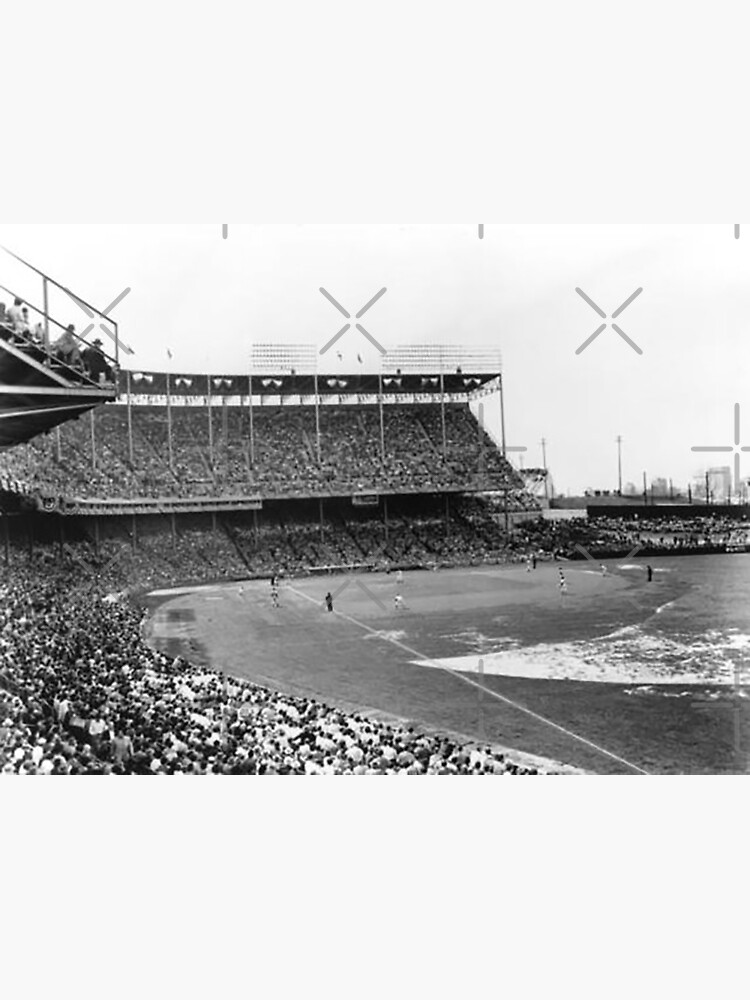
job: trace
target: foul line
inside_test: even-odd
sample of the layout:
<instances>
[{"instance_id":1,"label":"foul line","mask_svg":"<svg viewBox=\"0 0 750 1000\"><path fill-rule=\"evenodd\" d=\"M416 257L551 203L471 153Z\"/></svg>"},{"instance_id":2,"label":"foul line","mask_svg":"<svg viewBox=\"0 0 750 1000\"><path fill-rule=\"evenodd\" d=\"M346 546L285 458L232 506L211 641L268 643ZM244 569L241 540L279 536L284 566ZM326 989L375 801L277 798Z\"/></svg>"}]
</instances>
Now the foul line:
<instances>
[{"instance_id":1,"label":"foul line","mask_svg":"<svg viewBox=\"0 0 750 1000\"><path fill-rule=\"evenodd\" d=\"M448 673L468 685L488 694L492 697L576 740L640 774L648 775L649 772L628 761L612 752L501 694L475 681L469 677L422 654L396 639L387 636L343 612L334 610L334 614L385 641L391 643L412 656L431 664L436 668ZM319 605L319 601L287 583L287 589L313 603Z\"/></svg>"}]
</instances>

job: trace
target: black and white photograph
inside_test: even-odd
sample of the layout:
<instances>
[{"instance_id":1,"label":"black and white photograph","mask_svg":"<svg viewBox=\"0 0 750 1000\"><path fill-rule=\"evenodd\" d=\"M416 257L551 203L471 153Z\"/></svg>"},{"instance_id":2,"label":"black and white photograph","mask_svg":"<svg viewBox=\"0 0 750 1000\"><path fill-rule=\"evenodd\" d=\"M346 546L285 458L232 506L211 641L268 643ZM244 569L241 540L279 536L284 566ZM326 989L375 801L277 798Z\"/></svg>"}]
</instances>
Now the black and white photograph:
<instances>
[{"instance_id":1,"label":"black and white photograph","mask_svg":"<svg viewBox=\"0 0 750 1000\"><path fill-rule=\"evenodd\" d=\"M746 780L750 766L750 212L746 11L739 3L437 0L101 3L4 6L0 263L0 967L4 997L331 1000L568 1000L725 997L744 989Z\"/></svg>"},{"instance_id":2,"label":"black and white photograph","mask_svg":"<svg viewBox=\"0 0 750 1000\"><path fill-rule=\"evenodd\" d=\"M750 410L743 414L742 369L726 365L731 351L740 358L750 299L741 226L218 226L8 226L2 251L0 465L2 493L2 773L9 775L368 775L733 774L748 770L750 663ZM723 350L706 354L711 337L722 339Z\"/></svg>"}]
</instances>

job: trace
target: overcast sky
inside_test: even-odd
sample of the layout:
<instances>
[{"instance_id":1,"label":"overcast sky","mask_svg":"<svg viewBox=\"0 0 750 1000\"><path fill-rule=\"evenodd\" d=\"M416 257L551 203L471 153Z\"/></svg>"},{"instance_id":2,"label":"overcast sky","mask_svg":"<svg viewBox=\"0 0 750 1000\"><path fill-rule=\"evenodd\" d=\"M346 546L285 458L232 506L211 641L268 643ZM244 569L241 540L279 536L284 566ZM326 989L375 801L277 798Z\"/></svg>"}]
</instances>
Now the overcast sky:
<instances>
[{"instance_id":1,"label":"overcast sky","mask_svg":"<svg viewBox=\"0 0 750 1000\"><path fill-rule=\"evenodd\" d=\"M384 286L387 291L361 321L384 346L427 342L499 347L503 357L507 443L527 446L524 465L541 465L540 438L546 437L548 463L558 491L617 487L617 434L623 437L623 483L662 476L681 485L710 465L731 464L732 456L692 454L691 445L732 445L734 403L741 404L741 445L750 444L750 394L745 392L750 290L750 227L735 240L733 226L509 226L486 224L480 241L477 225L261 226L230 224L228 239L222 239L222 224L173 226L117 225L2 226L0 241L103 310L127 286L132 292L113 310L122 338L136 351L126 367L233 373L246 372L252 342L308 342L321 348L346 321L318 291L322 285L353 315ZM644 291L613 321L644 351L640 356L608 326L579 356L574 352L605 321L575 292L578 286L609 316L640 287ZM0 282L37 304L42 301L39 279L30 280L12 259L0 255ZM76 305L61 296L51 299L50 312L62 322L85 326L88 320ZM373 359L374 350L352 329L338 343L353 370L357 352ZM741 476L750 478L750 453L742 456Z\"/></svg>"}]
</instances>

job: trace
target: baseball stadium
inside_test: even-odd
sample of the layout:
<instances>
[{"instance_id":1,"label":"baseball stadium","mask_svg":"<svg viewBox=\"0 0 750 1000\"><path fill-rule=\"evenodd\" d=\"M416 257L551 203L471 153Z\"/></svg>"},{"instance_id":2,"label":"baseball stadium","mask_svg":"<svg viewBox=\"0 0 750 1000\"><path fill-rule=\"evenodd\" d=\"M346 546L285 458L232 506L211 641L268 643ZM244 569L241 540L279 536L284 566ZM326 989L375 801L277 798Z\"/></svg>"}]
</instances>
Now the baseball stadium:
<instances>
[{"instance_id":1,"label":"baseball stadium","mask_svg":"<svg viewBox=\"0 0 750 1000\"><path fill-rule=\"evenodd\" d=\"M0 590L0 766L5 774L417 774L736 773L747 771L744 659L750 624L726 613L729 596L744 594L748 515L746 507L619 504L560 517L550 502L547 469L516 467L505 433L502 360L498 351L464 345L406 344L382 351L377 365L345 372L330 351L311 344L256 343L241 373L138 370L113 319L76 294L75 300L92 321L82 333L48 307L52 292L74 294L26 261L14 260L37 277L40 291L33 301L0 284Z\"/></svg>"}]
</instances>

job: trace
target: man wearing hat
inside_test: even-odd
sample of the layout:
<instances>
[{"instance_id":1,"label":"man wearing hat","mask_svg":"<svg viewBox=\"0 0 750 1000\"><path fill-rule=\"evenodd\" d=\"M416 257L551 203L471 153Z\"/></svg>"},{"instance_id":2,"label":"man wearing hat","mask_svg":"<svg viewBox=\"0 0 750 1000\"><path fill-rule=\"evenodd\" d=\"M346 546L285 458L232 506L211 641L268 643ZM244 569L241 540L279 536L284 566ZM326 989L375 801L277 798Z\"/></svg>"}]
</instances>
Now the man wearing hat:
<instances>
[{"instance_id":1,"label":"man wearing hat","mask_svg":"<svg viewBox=\"0 0 750 1000\"><path fill-rule=\"evenodd\" d=\"M102 341L97 337L91 345L83 351L82 356L85 369L90 378L97 382L107 381L111 381L112 377L112 372L101 349L102 345Z\"/></svg>"}]
</instances>

